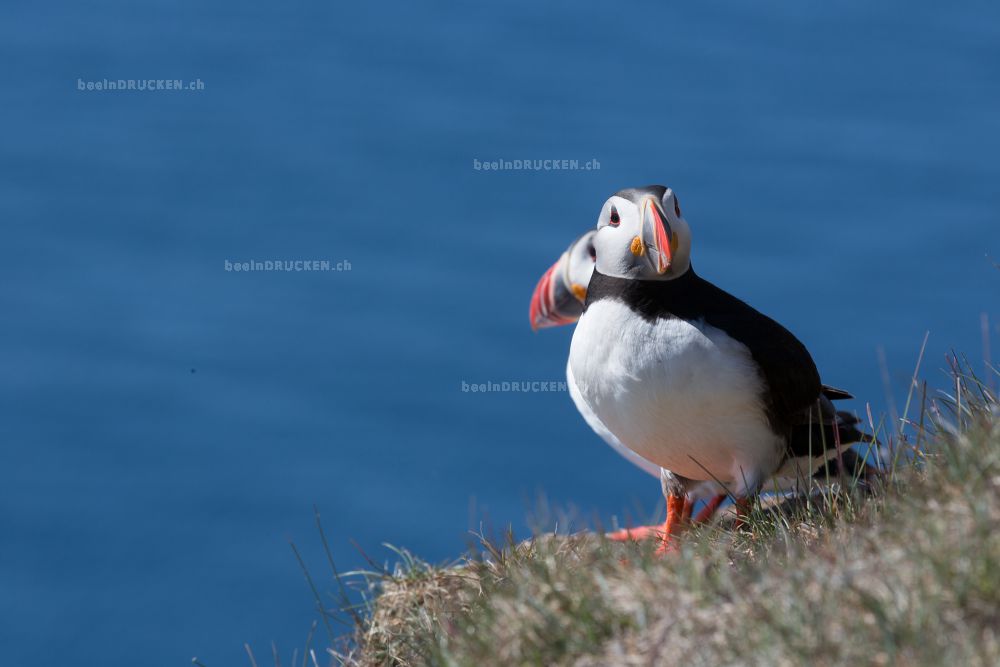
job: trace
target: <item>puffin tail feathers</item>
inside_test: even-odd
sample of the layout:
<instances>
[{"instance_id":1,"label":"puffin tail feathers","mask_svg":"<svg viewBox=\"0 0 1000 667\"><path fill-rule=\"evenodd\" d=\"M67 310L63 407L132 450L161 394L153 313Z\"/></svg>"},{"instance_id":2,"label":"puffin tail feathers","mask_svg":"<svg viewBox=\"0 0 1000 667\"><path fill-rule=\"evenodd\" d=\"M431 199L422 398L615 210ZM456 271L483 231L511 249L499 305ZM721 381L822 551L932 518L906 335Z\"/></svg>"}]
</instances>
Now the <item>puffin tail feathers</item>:
<instances>
[{"instance_id":1,"label":"puffin tail feathers","mask_svg":"<svg viewBox=\"0 0 1000 667\"><path fill-rule=\"evenodd\" d=\"M832 401L835 400L841 400L852 399L855 397L847 391L824 384L821 388L821 393L828 399Z\"/></svg>"}]
</instances>

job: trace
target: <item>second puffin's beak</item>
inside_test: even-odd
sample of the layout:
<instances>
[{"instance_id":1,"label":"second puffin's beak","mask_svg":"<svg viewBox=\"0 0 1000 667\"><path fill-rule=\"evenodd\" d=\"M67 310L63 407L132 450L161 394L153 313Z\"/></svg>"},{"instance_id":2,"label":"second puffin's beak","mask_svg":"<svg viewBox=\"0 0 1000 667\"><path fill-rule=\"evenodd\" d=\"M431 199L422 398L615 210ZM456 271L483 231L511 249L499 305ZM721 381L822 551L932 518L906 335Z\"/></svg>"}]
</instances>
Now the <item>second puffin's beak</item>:
<instances>
[{"instance_id":1,"label":"second puffin's beak","mask_svg":"<svg viewBox=\"0 0 1000 667\"><path fill-rule=\"evenodd\" d=\"M570 324L578 320L583 308L583 298L586 288L575 284L569 287L564 279L565 268L569 257L564 253L543 275L537 284L532 295L529 311L529 319L533 330Z\"/></svg>"},{"instance_id":2,"label":"second puffin's beak","mask_svg":"<svg viewBox=\"0 0 1000 667\"><path fill-rule=\"evenodd\" d=\"M672 231L667 220L658 203L652 199L646 199L643 204L643 212L642 237L633 239L632 252L640 257L645 252L636 252L636 248L640 247L642 251L649 248L648 259L651 266L659 275L663 275L669 269L672 262Z\"/></svg>"}]
</instances>

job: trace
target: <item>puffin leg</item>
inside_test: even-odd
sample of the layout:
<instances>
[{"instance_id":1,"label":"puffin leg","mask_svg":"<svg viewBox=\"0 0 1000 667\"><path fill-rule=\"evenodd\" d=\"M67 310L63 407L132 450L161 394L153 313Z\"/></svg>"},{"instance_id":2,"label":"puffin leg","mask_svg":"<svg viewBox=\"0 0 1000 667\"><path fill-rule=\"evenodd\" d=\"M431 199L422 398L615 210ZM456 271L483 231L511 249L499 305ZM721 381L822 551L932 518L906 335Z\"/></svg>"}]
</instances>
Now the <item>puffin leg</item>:
<instances>
[{"instance_id":1,"label":"puffin leg","mask_svg":"<svg viewBox=\"0 0 1000 667\"><path fill-rule=\"evenodd\" d=\"M752 503L759 500L759 493L761 489L764 476L757 469L740 467L738 479L742 479L742 485L735 490L734 497L734 502L736 518L733 524L733 530L740 530L746 525L748 516L752 507Z\"/></svg>"},{"instance_id":2,"label":"puffin leg","mask_svg":"<svg viewBox=\"0 0 1000 667\"><path fill-rule=\"evenodd\" d=\"M704 507L694 519L694 523L698 524L705 523L712 519L715 514L722 503L727 498L727 494L718 494L709 500Z\"/></svg>"},{"instance_id":3,"label":"puffin leg","mask_svg":"<svg viewBox=\"0 0 1000 667\"><path fill-rule=\"evenodd\" d=\"M667 515L665 523L659 532L661 542L656 551L657 555L662 555L676 548L676 539L690 520L694 502L685 495L679 495L669 494L667 498Z\"/></svg>"},{"instance_id":4,"label":"puffin leg","mask_svg":"<svg viewBox=\"0 0 1000 667\"><path fill-rule=\"evenodd\" d=\"M604 535L609 539L615 541L643 541L649 539L661 539L664 545L669 541L670 537L680 532L684 525L690 522L694 503L683 495L667 495L667 517L664 523L660 524L621 529ZM663 544L658 551L663 550Z\"/></svg>"},{"instance_id":5,"label":"puffin leg","mask_svg":"<svg viewBox=\"0 0 1000 667\"><path fill-rule=\"evenodd\" d=\"M733 530L739 530L743 528L750 510L750 499L745 496L737 498L734 502L736 513L736 518L733 524Z\"/></svg>"},{"instance_id":6,"label":"puffin leg","mask_svg":"<svg viewBox=\"0 0 1000 667\"><path fill-rule=\"evenodd\" d=\"M625 529L606 534L609 539L617 541L642 540L655 538L661 541L656 554L666 553L672 540L678 535L686 524L690 523L694 502L688 492L691 487L691 480L679 476L661 467L661 485L667 507L667 515L665 523L661 525Z\"/></svg>"}]
</instances>

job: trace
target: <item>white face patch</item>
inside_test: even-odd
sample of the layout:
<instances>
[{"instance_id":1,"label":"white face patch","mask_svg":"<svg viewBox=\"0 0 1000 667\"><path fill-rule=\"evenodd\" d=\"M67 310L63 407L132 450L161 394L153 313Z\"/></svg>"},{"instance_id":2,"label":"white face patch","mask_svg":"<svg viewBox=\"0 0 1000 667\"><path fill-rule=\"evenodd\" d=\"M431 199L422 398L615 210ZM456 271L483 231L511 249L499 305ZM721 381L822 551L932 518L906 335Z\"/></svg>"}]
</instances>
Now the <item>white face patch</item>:
<instances>
[{"instance_id":1,"label":"white face patch","mask_svg":"<svg viewBox=\"0 0 1000 667\"><path fill-rule=\"evenodd\" d=\"M598 219L598 227L594 242L597 255L597 270L605 275L623 278L647 280L669 280L683 275L690 266L690 230L685 220L679 214L680 210L676 197L671 189L667 188L662 198L657 198L655 190L645 194L643 190L633 190L629 197L614 195L605 202ZM657 253L670 258L669 268L661 272L663 260L658 260ZM658 218L663 222L663 233L657 235L655 225Z\"/></svg>"},{"instance_id":2,"label":"white face patch","mask_svg":"<svg viewBox=\"0 0 1000 667\"><path fill-rule=\"evenodd\" d=\"M596 268L605 275L630 278L638 277L643 262L637 261L630 249L631 241L641 233L642 224L640 211L635 204L627 199L617 196L613 196L606 201L598 218L598 228L593 241L597 255Z\"/></svg>"}]
</instances>

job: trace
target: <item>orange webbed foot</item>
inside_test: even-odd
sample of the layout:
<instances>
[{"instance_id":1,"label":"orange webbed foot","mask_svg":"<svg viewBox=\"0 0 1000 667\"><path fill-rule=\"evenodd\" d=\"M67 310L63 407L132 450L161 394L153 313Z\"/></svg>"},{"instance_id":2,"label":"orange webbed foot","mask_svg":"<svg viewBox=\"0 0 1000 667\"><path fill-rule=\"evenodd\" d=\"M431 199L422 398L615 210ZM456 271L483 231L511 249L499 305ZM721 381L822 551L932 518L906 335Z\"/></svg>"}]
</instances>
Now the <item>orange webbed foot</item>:
<instances>
[{"instance_id":1,"label":"orange webbed foot","mask_svg":"<svg viewBox=\"0 0 1000 667\"><path fill-rule=\"evenodd\" d=\"M604 534L608 539L614 541L644 541L650 539L662 537L664 529L662 524L655 525L626 528Z\"/></svg>"},{"instance_id":2,"label":"orange webbed foot","mask_svg":"<svg viewBox=\"0 0 1000 667\"><path fill-rule=\"evenodd\" d=\"M657 547L656 554L660 556L677 549L678 538L684 527L690 523L693 506L693 502L684 496L669 495L667 499L667 516L665 524L623 529L606 534L607 538L614 541L643 541L649 539L656 539L660 542Z\"/></svg>"}]
</instances>

